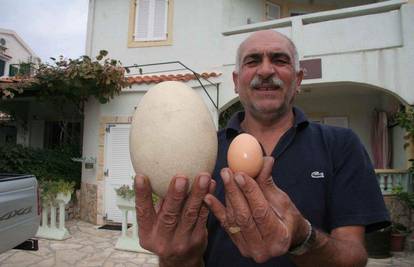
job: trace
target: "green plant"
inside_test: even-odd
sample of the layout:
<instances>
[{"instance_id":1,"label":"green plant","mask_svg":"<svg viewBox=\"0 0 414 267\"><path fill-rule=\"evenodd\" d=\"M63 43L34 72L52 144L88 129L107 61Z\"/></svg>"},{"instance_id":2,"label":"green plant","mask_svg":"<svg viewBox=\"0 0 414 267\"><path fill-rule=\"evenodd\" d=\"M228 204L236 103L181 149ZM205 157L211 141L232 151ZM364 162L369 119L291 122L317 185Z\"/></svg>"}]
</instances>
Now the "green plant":
<instances>
[{"instance_id":1,"label":"green plant","mask_svg":"<svg viewBox=\"0 0 414 267\"><path fill-rule=\"evenodd\" d=\"M398 233L410 233L412 229L410 229L411 225L412 212L414 209L414 193L410 192L404 191L402 186L398 186L394 188L393 189L393 194L398 201L403 207L407 212L408 222L408 226L404 225L400 222L398 218L402 216L397 216L396 220L392 222L392 228L393 232Z\"/></svg>"},{"instance_id":2,"label":"green plant","mask_svg":"<svg viewBox=\"0 0 414 267\"><path fill-rule=\"evenodd\" d=\"M42 99L50 100L59 105L66 102L74 104L82 115L84 104L90 97L94 97L101 103L106 103L116 95L120 93L121 89L129 85L125 76L125 70L118 60L107 58L108 52L102 49L93 61L89 56L82 56L76 59L67 59L62 56L58 59L52 58L53 64L41 63L37 68L33 77L29 79L24 79L19 84L18 89L28 90L33 92ZM11 87L15 92L15 86ZM13 97L11 94L7 97Z\"/></svg>"},{"instance_id":3,"label":"green plant","mask_svg":"<svg viewBox=\"0 0 414 267\"><path fill-rule=\"evenodd\" d=\"M406 234L410 232L409 231L408 227L401 223L393 222L392 223L391 227L392 233L402 234Z\"/></svg>"},{"instance_id":4,"label":"green plant","mask_svg":"<svg viewBox=\"0 0 414 267\"><path fill-rule=\"evenodd\" d=\"M58 188L58 192L60 193L67 194L72 194L74 191L75 186L75 182L68 182L63 180L59 180L57 181L56 182L56 187Z\"/></svg>"},{"instance_id":5,"label":"green plant","mask_svg":"<svg viewBox=\"0 0 414 267\"><path fill-rule=\"evenodd\" d=\"M135 197L135 192L133 188L132 188L128 185L123 185L120 187L115 189L117 195L121 197L129 200Z\"/></svg>"},{"instance_id":6,"label":"green plant","mask_svg":"<svg viewBox=\"0 0 414 267\"><path fill-rule=\"evenodd\" d=\"M74 192L75 184L74 182L70 182L62 180L42 180L39 184L41 200L44 206L46 204L50 204L55 205L56 203L56 198L58 193L69 194L71 195Z\"/></svg>"},{"instance_id":7,"label":"green plant","mask_svg":"<svg viewBox=\"0 0 414 267\"><path fill-rule=\"evenodd\" d=\"M129 200L133 198L135 198L135 193L134 188L129 186L130 185L123 185L118 188L115 189L117 195L121 197ZM159 201L159 197L155 194L153 192L152 196L152 200L154 205Z\"/></svg>"},{"instance_id":8,"label":"green plant","mask_svg":"<svg viewBox=\"0 0 414 267\"><path fill-rule=\"evenodd\" d=\"M414 108L410 106L396 113L395 118L397 125L404 129L406 133L404 137L405 141L404 145L404 149L414 144ZM414 209L414 193L405 190L400 186L393 188L393 193L396 198L407 211L408 221L408 227L406 227L406 231L411 231L410 227L411 227L412 212ZM407 160L410 162L410 166L408 169L409 174L412 176L414 175L414 159L411 158ZM398 231L402 231L398 229L398 224L399 223L395 222L396 227L393 227Z\"/></svg>"},{"instance_id":9,"label":"green plant","mask_svg":"<svg viewBox=\"0 0 414 267\"><path fill-rule=\"evenodd\" d=\"M0 173L8 173L31 174L35 175L39 181L57 180L61 180L69 182L74 182L76 188L80 188L81 174L81 164L77 162L72 161L72 157L78 157L79 153L76 145L70 145L58 147L51 149L39 149L10 144L6 145L0 146Z\"/></svg>"},{"instance_id":10,"label":"green plant","mask_svg":"<svg viewBox=\"0 0 414 267\"><path fill-rule=\"evenodd\" d=\"M404 144L404 149L405 149L413 142L414 138L414 109L413 107L409 107L404 110L399 111L395 116L395 120L399 126L405 130L406 132L404 138L406 141ZM411 165L408 170L413 176L414 172L414 159L408 159L411 164Z\"/></svg>"}]
</instances>

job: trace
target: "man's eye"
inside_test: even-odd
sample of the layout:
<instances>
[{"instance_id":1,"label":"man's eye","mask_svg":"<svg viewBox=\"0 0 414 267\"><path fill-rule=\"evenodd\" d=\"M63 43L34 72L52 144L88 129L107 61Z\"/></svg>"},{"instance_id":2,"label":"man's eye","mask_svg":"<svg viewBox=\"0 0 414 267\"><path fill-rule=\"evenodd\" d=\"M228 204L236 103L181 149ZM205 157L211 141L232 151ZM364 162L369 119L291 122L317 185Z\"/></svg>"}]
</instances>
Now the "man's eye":
<instances>
[{"instance_id":1,"label":"man's eye","mask_svg":"<svg viewBox=\"0 0 414 267\"><path fill-rule=\"evenodd\" d=\"M250 60L246 60L245 63L247 65L253 65L258 63L258 60L256 59L248 59Z\"/></svg>"},{"instance_id":2,"label":"man's eye","mask_svg":"<svg viewBox=\"0 0 414 267\"><path fill-rule=\"evenodd\" d=\"M284 64L282 65L286 64L289 64L289 61L285 59L277 58L279 59L275 59L274 62L277 64Z\"/></svg>"}]
</instances>

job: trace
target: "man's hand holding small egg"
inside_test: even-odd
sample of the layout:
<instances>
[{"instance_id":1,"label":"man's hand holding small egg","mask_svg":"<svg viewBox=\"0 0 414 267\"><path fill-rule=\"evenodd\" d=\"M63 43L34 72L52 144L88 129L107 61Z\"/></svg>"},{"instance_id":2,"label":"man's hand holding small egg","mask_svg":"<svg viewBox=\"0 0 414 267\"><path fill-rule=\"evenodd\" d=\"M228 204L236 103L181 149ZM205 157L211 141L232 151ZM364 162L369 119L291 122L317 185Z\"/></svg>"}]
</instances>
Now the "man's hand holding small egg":
<instances>
[{"instance_id":1,"label":"man's hand holding small egg","mask_svg":"<svg viewBox=\"0 0 414 267\"><path fill-rule=\"evenodd\" d=\"M205 197L205 201L211 210L221 223L243 256L250 257L259 263L264 262L273 257L285 254L292 245L301 243L306 237L308 228L305 220L287 195L274 184L271 173L274 160L270 157L264 157L263 167L258 176L254 179L242 172L233 173L232 169L224 168L221 173L224 185L226 206L223 206L220 201L210 194Z\"/></svg>"}]
</instances>

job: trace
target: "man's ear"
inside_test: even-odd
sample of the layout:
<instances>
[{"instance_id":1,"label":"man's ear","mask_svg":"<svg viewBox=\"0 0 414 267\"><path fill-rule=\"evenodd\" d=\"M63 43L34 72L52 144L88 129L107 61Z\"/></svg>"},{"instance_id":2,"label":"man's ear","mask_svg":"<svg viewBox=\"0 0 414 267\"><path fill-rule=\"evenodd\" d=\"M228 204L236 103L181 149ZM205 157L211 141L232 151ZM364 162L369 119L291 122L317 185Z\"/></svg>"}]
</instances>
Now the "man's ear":
<instances>
[{"instance_id":1,"label":"man's ear","mask_svg":"<svg viewBox=\"0 0 414 267\"><path fill-rule=\"evenodd\" d=\"M232 76L233 77L234 89L235 93L238 94L238 73L235 71L233 71Z\"/></svg>"},{"instance_id":2,"label":"man's ear","mask_svg":"<svg viewBox=\"0 0 414 267\"><path fill-rule=\"evenodd\" d=\"M304 73L302 69L300 70L296 73L296 86L299 88L303 79L304 75Z\"/></svg>"}]
</instances>

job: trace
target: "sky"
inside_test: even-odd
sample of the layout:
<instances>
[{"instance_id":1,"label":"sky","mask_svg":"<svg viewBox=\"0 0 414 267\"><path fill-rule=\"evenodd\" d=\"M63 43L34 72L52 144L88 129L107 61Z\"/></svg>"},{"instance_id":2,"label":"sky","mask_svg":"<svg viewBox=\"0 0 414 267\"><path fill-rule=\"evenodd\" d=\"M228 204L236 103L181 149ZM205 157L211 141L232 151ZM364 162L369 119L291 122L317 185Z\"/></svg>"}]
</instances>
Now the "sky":
<instances>
[{"instance_id":1,"label":"sky","mask_svg":"<svg viewBox=\"0 0 414 267\"><path fill-rule=\"evenodd\" d=\"M12 30L16 32L44 63L46 61L51 62L50 57L58 57L62 55L67 58L77 58L85 53L85 46L87 22L88 4L89 0L0 0L0 7L1 11L0 20L0 28Z\"/></svg>"}]
</instances>

